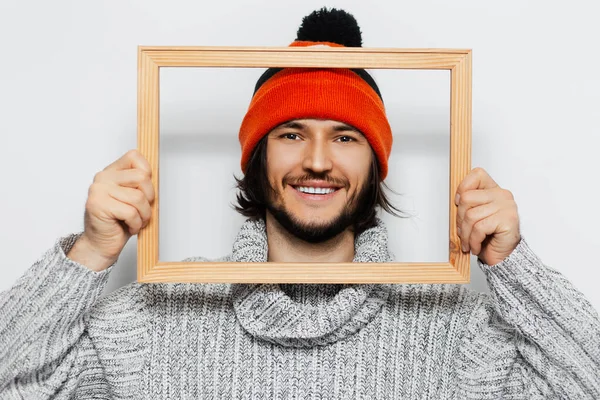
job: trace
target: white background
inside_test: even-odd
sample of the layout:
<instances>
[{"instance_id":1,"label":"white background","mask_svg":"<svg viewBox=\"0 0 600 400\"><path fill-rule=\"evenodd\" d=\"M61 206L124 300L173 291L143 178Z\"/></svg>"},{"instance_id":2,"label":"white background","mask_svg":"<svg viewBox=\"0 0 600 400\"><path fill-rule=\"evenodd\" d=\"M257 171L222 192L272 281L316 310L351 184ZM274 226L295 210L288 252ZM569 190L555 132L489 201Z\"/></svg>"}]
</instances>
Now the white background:
<instances>
[{"instance_id":1,"label":"white background","mask_svg":"<svg viewBox=\"0 0 600 400\"><path fill-rule=\"evenodd\" d=\"M2 182L0 201L0 291L9 288L59 237L82 230L84 205L93 175L137 145L137 45L287 46L293 39L303 16L324 5L343 8L355 15L362 30L364 47L435 48L469 48L473 50L473 167L481 166L503 187L512 191L518 204L523 235L543 262L560 270L600 310L600 295L597 290L600 240L598 198L600 95L597 43L600 33L595 2L506 1L499 3L475 1L295 2L269 1L240 2L128 1L81 2L63 0L51 2L4 1L0 3L0 171ZM240 177L237 132L261 69L170 69L161 71L160 261L173 261L194 255L216 257L229 253L233 239L243 219L229 205L235 197L233 173ZM385 216L397 261L443 261L447 255L448 231L448 168L449 74L445 71L376 71L372 71L384 96L395 138L387 183L400 195L391 194L392 201L414 217L402 220ZM127 243L105 293L136 279L136 237ZM472 289L487 292L486 281L472 257Z\"/></svg>"}]
</instances>

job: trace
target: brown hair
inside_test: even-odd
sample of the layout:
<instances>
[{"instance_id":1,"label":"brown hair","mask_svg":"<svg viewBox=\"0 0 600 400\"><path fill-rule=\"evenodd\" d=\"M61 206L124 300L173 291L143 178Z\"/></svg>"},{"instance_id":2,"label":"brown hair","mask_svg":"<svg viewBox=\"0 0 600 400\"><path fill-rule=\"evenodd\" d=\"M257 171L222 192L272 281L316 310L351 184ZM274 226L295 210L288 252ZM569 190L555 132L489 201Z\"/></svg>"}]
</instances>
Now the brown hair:
<instances>
[{"instance_id":1,"label":"brown hair","mask_svg":"<svg viewBox=\"0 0 600 400\"><path fill-rule=\"evenodd\" d=\"M275 191L271 185L266 172L267 160L267 134L257 144L248 162L245 175L240 179L234 176L240 192L236 195L238 204L233 206L236 211L245 216L255 219L266 218L267 189L274 195ZM359 204L357 212L359 217L353 227L354 232L358 235L367 229L376 225L377 205L390 214L402 218L407 218L401 214L405 213L395 207L389 200L385 193L384 188L398 194L390 189L384 182L379 179L379 166L374 151L367 185L370 187L363 203Z\"/></svg>"}]
</instances>

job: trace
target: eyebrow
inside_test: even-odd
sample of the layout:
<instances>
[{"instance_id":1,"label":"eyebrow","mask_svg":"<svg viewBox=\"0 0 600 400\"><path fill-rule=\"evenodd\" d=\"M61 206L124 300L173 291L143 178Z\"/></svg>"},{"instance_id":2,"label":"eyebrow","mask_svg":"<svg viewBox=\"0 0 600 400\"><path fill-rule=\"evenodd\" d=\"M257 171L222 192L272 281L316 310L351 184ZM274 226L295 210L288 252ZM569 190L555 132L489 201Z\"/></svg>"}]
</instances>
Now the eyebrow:
<instances>
[{"instance_id":1,"label":"eyebrow","mask_svg":"<svg viewBox=\"0 0 600 400\"><path fill-rule=\"evenodd\" d=\"M291 129L306 130L307 126L306 125L299 122L294 121L290 121L279 126L278 128L286 128ZM346 124L341 123L335 126L334 126L333 130L337 132L344 131L353 131L357 133L362 134L359 130L351 126Z\"/></svg>"}]
</instances>

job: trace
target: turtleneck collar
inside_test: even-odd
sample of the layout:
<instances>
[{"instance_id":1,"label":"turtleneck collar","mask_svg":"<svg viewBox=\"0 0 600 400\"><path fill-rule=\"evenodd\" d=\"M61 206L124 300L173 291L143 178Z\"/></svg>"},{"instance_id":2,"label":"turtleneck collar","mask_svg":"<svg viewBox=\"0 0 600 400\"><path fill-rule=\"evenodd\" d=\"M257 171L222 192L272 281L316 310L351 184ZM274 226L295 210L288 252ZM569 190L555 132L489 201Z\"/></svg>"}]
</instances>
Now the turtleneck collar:
<instances>
[{"instance_id":1,"label":"turtleneck collar","mask_svg":"<svg viewBox=\"0 0 600 400\"><path fill-rule=\"evenodd\" d=\"M373 319L387 300L390 287L384 284L232 284L233 305L238 321L247 332L254 336L279 345L291 347L308 347L327 344L341 340L358 331ZM265 221L248 219L242 226L234 242L232 254L232 262L267 262L268 249ZM393 262L393 256L388 248L386 227L381 219L377 218L377 225L366 230L355 238L355 256L353 262Z\"/></svg>"}]
</instances>

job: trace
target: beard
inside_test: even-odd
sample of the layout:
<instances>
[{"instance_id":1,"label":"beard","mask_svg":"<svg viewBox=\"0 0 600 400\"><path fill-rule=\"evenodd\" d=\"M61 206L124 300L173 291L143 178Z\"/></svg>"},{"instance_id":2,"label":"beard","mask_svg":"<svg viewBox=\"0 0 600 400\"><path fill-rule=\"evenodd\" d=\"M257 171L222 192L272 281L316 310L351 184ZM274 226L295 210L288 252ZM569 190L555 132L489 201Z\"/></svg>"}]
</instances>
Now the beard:
<instances>
[{"instance_id":1,"label":"beard","mask_svg":"<svg viewBox=\"0 0 600 400\"><path fill-rule=\"evenodd\" d=\"M329 222L319 224L315 223L305 223L299 220L286 209L285 204L281 205L275 204L271 197L267 196L266 208L278 222L282 226L291 234L304 241L310 243L319 243L324 242L338 235L357 222L360 217L361 209L360 205L363 204L370 195L370 185L365 184L357 196L349 201L338 215ZM275 194L280 198L282 198L279 192Z\"/></svg>"}]
</instances>

